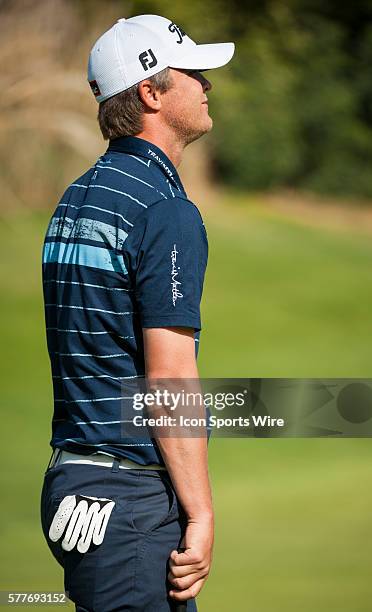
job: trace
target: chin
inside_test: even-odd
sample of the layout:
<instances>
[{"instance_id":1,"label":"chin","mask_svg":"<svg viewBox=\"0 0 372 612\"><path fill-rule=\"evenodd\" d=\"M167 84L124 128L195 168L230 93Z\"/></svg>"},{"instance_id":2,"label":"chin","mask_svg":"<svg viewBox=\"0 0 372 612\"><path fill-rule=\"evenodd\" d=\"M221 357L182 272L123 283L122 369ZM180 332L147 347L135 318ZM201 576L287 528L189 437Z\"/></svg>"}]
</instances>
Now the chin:
<instances>
[{"instance_id":1,"label":"chin","mask_svg":"<svg viewBox=\"0 0 372 612\"><path fill-rule=\"evenodd\" d=\"M200 132L206 133L210 131L211 130L213 126L213 121L212 119L208 114L203 120L200 125Z\"/></svg>"},{"instance_id":2,"label":"chin","mask_svg":"<svg viewBox=\"0 0 372 612\"><path fill-rule=\"evenodd\" d=\"M213 127L213 122L212 118L208 116L209 121L208 122L208 126L206 131L209 132Z\"/></svg>"},{"instance_id":3,"label":"chin","mask_svg":"<svg viewBox=\"0 0 372 612\"><path fill-rule=\"evenodd\" d=\"M199 131L195 131L189 141L189 142L193 142L197 140L212 130L213 124L212 119L210 122L206 123L202 126L201 125Z\"/></svg>"},{"instance_id":4,"label":"chin","mask_svg":"<svg viewBox=\"0 0 372 612\"><path fill-rule=\"evenodd\" d=\"M184 133L185 139L186 144L189 144L197 140L210 131L213 127L213 123L212 119L208 116L204 121L199 123L199 125L193 127L193 129L187 132L187 134Z\"/></svg>"},{"instance_id":5,"label":"chin","mask_svg":"<svg viewBox=\"0 0 372 612\"><path fill-rule=\"evenodd\" d=\"M201 136L208 133L212 130L213 127L213 123L212 119L209 119L209 121L205 122L200 131L200 136Z\"/></svg>"}]
</instances>

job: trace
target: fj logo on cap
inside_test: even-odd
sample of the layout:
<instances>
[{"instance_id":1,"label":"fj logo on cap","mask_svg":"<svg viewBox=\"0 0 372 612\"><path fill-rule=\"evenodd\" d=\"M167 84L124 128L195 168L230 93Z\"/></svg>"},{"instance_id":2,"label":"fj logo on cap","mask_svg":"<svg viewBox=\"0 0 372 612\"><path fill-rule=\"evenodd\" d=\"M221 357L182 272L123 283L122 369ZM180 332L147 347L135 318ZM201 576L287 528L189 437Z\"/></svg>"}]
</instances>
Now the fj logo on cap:
<instances>
[{"instance_id":1,"label":"fj logo on cap","mask_svg":"<svg viewBox=\"0 0 372 612\"><path fill-rule=\"evenodd\" d=\"M148 50L141 53L138 57L141 64L145 71L157 65L158 62L152 50L148 48Z\"/></svg>"},{"instance_id":2,"label":"fj logo on cap","mask_svg":"<svg viewBox=\"0 0 372 612\"><path fill-rule=\"evenodd\" d=\"M183 38L186 34L185 30L184 32L179 26L177 26L173 21L169 26L168 28L171 33L177 33L177 34L179 38L177 41L177 44L181 44L183 42Z\"/></svg>"}]
</instances>

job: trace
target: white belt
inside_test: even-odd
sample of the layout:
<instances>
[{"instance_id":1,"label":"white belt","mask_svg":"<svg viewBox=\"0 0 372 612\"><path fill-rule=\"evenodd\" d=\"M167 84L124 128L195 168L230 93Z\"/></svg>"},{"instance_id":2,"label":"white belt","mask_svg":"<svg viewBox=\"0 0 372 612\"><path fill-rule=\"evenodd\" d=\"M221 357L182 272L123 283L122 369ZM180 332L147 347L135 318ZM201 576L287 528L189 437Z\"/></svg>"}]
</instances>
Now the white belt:
<instances>
[{"instance_id":1,"label":"white belt","mask_svg":"<svg viewBox=\"0 0 372 612\"><path fill-rule=\"evenodd\" d=\"M50 464L50 467L54 467L65 463L95 465L111 468L116 458L120 469L155 470L166 470L166 468L157 464L143 465L126 458L117 458L104 454L97 453L88 455L83 455L70 452L56 448L53 453Z\"/></svg>"}]
</instances>

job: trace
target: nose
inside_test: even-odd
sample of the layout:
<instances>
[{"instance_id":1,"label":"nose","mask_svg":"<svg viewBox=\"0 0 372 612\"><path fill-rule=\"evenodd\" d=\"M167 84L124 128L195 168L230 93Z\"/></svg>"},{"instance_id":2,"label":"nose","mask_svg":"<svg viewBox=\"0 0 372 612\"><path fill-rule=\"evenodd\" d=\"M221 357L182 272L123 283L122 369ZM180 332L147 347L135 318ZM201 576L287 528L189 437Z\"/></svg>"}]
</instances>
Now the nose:
<instances>
[{"instance_id":1,"label":"nose","mask_svg":"<svg viewBox=\"0 0 372 612\"><path fill-rule=\"evenodd\" d=\"M203 92L207 92L211 90L212 88L212 84L209 80L204 77L204 75L201 75L202 80Z\"/></svg>"},{"instance_id":2,"label":"nose","mask_svg":"<svg viewBox=\"0 0 372 612\"><path fill-rule=\"evenodd\" d=\"M193 72L192 76L198 80L202 86L203 91L204 93L209 91L212 89L212 85L210 81L209 80L205 78L204 74L198 71L194 71L196 72Z\"/></svg>"}]
</instances>

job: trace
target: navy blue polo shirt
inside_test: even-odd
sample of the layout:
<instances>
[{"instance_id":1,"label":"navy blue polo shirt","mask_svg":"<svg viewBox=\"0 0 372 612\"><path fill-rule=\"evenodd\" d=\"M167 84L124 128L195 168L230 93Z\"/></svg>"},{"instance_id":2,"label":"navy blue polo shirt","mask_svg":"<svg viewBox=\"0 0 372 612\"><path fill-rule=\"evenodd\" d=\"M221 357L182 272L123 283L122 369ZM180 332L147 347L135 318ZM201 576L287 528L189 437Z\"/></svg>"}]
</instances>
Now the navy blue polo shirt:
<instances>
[{"instance_id":1,"label":"navy blue polo shirt","mask_svg":"<svg viewBox=\"0 0 372 612\"><path fill-rule=\"evenodd\" d=\"M142 441L122 437L122 401L131 381L145 375L142 328L179 326L195 329L196 354L201 329L200 306L208 249L206 233L199 210L187 197L176 169L166 155L155 145L137 137L123 137L110 142L108 150L87 172L68 187L50 220L43 247L43 283L47 340L53 380L54 404L51 446L82 454L101 452L119 457L127 457L141 464L163 463L159 450L151 440Z\"/></svg>"}]
</instances>

